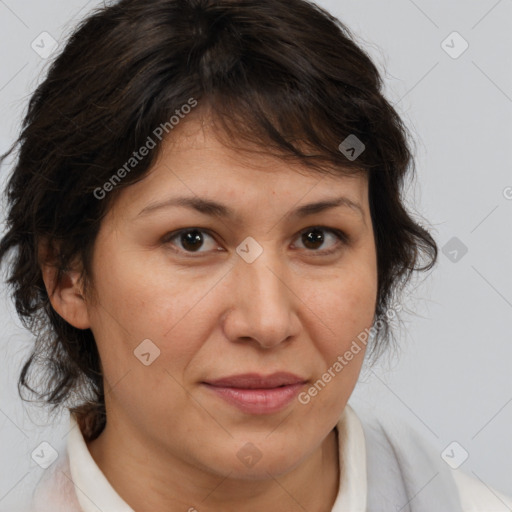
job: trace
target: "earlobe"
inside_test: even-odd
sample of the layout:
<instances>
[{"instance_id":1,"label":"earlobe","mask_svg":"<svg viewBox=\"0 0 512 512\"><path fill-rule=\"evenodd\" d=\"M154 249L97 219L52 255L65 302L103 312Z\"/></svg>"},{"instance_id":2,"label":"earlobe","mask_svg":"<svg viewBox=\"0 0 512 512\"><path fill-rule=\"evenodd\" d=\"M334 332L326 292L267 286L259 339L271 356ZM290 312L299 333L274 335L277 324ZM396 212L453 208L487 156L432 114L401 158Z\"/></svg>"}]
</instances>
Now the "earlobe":
<instances>
[{"instance_id":1,"label":"earlobe","mask_svg":"<svg viewBox=\"0 0 512 512\"><path fill-rule=\"evenodd\" d=\"M53 308L63 319L76 328L81 329L86 329L90 327L89 315L85 298L80 280L80 272L76 270L67 270L63 273L59 282L57 282L58 269L54 266L49 264L42 264L41 269L43 278L48 295Z\"/></svg>"}]
</instances>

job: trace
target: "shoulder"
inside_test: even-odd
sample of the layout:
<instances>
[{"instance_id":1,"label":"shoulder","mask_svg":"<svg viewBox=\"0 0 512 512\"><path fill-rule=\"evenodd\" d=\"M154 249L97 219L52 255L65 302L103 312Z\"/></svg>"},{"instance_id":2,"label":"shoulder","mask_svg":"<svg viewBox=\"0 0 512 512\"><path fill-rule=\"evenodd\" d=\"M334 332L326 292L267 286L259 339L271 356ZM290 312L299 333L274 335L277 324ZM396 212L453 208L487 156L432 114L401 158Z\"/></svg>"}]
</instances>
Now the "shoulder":
<instances>
[{"instance_id":1,"label":"shoulder","mask_svg":"<svg viewBox=\"0 0 512 512\"><path fill-rule=\"evenodd\" d=\"M364 432L366 449L380 451L381 445L390 443L391 450L387 453L381 450L380 457L374 456L375 460L374 466L384 464L384 460L391 452L396 458L402 475L406 480L422 467L425 476L437 474L436 480L442 480L442 487L446 489L451 487L456 489L460 503L459 507L462 512L512 512L512 498L505 495L479 479L472 476L460 469L451 469L441 457L441 451L404 419L389 416L357 406L352 408L352 412L360 421ZM367 453L368 460L372 459L372 454Z\"/></svg>"},{"instance_id":2,"label":"shoulder","mask_svg":"<svg viewBox=\"0 0 512 512\"><path fill-rule=\"evenodd\" d=\"M38 482L32 494L30 508L30 512L82 512L78 503L74 486L69 467L69 459L67 449L63 449L56 461L48 468L47 468Z\"/></svg>"},{"instance_id":3,"label":"shoulder","mask_svg":"<svg viewBox=\"0 0 512 512\"><path fill-rule=\"evenodd\" d=\"M459 491L462 507L464 512L512 512L512 498L503 494L482 481L469 475L459 469L453 471L453 475Z\"/></svg>"}]
</instances>

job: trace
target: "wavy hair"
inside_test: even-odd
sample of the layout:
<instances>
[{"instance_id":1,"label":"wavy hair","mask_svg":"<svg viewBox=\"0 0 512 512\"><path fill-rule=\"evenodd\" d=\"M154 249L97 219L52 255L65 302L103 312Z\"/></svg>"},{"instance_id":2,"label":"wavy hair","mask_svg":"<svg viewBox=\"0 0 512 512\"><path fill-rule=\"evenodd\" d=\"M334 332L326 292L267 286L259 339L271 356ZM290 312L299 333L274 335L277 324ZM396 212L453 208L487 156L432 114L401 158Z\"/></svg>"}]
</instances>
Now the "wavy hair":
<instances>
[{"instance_id":1,"label":"wavy hair","mask_svg":"<svg viewBox=\"0 0 512 512\"><path fill-rule=\"evenodd\" d=\"M73 260L82 262L84 284L91 285L91 256L101 221L123 188L143 179L157 156L162 141L101 201L95 194L151 135L193 97L198 103L197 110L207 111L227 143L260 148L264 153L303 163L321 173L337 174L363 173L369 178L369 200L377 253L378 291L375 315L384 319L371 353L379 355L389 343L391 333L384 313L414 272L430 270L436 261L438 249L433 238L408 212L402 198L405 178L415 173L409 134L399 115L382 94L382 79L376 66L343 23L318 6L305 0L123 0L95 10L78 25L31 97L17 140L1 160L16 151L16 160L7 187L7 228L0 242L0 261L8 266L8 280L17 311L23 323L35 336L34 347L19 376L18 387L21 398L25 387L54 409L76 399L68 408L77 415L87 441L96 438L104 428L106 416L101 363L92 331L71 326L53 310L41 273L40 245L46 240L54 250L52 258L60 280ZM360 156L352 161L338 147L351 134L366 145ZM31 386L31 368L36 367L40 378L37 386Z\"/></svg>"}]
</instances>

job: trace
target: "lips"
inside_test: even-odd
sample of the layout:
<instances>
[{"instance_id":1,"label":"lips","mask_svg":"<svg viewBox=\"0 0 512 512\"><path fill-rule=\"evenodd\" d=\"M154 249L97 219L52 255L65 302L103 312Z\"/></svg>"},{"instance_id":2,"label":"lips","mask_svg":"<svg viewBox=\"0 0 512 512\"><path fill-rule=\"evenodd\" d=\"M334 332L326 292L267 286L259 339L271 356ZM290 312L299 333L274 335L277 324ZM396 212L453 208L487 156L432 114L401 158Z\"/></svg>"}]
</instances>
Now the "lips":
<instances>
[{"instance_id":1,"label":"lips","mask_svg":"<svg viewBox=\"0 0 512 512\"><path fill-rule=\"evenodd\" d=\"M254 373L237 375L214 380L206 381L207 384L217 387L225 387L251 389L268 389L297 384L306 382L306 379L300 377L294 374L286 372L277 372L268 376L264 376Z\"/></svg>"},{"instance_id":2,"label":"lips","mask_svg":"<svg viewBox=\"0 0 512 512\"><path fill-rule=\"evenodd\" d=\"M245 413L252 414L271 414L281 411L290 404L307 382L307 380L294 374L286 372L279 372L266 376L253 373L227 377L203 382L203 386L223 401Z\"/></svg>"}]
</instances>

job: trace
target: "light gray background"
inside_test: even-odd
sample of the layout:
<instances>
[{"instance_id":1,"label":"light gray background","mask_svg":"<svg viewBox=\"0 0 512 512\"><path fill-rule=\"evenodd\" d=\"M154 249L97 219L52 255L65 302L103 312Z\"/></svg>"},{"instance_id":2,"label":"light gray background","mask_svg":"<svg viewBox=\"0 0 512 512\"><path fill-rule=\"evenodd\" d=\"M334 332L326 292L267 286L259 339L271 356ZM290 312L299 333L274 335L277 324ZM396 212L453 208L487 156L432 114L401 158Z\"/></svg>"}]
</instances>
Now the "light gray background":
<instances>
[{"instance_id":1,"label":"light gray background","mask_svg":"<svg viewBox=\"0 0 512 512\"><path fill-rule=\"evenodd\" d=\"M347 24L384 73L386 93L415 135L418 179L408 196L411 208L429 221L440 247L456 236L469 250L455 263L441 252L439 264L429 278L411 287L403 306L415 312L402 317L406 326L398 331L401 348L400 357L384 358L376 369L365 368L350 403L394 415L408 422L441 452L455 440L470 454L460 469L512 496L512 346L510 330L512 315L512 223L512 2L508 0L457 1L411 0L325 0L318 2ZM2 285L0 312L2 331L0 339L0 418L1 440L0 473L0 511L17 511L44 470L33 462L29 454L44 440L61 450L67 434L67 416L56 427L37 407L23 406L16 392L16 380L31 343L31 337L22 329ZM79 0L0 0L0 151L5 151L16 135L22 113L47 64L31 49L31 42L45 30L61 43L77 22L99 2ZM454 59L440 45L455 30L470 44L468 50ZM461 43L448 41L456 52ZM2 184L9 167L2 167Z\"/></svg>"}]
</instances>

